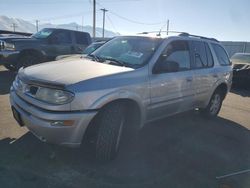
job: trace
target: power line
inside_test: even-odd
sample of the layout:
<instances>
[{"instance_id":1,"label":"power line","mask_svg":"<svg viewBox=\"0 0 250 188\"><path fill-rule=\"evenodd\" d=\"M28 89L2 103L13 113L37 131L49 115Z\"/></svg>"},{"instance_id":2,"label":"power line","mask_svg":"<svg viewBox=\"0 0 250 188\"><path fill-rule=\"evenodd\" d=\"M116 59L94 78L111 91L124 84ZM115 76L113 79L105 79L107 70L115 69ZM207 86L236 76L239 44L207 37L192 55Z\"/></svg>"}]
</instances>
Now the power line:
<instances>
[{"instance_id":1,"label":"power line","mask_svg":"<svg viewBox=\"0 0 250 188\"><path fill-rule=\"evenodd\" d=\"M109 10L110 13L118 17L119 18L135 24L146 25L158 25L163 24L163 22L149 23L142 22L130 19L120 15L111 10ZM101 7L104 8L99 2L95 3L97 4Z\"/></svg>"},{"instance_id":2,"label":"power line","mask_svg":"<svg viewBox=\"0 0 250 188\"><path fill-rule=\"evenodd\" d=\"M107 17L109 21L116 33L118 33L118 32L111 19L108 14Z\"/></svg>"}]
</instances>

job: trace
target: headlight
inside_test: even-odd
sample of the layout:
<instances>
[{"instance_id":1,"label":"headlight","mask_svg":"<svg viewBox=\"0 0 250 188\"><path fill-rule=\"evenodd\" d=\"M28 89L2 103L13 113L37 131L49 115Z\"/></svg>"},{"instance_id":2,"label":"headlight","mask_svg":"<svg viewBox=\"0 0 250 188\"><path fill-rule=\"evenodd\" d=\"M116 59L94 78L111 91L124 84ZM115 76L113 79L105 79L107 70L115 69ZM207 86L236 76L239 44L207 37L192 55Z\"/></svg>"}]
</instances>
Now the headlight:
<instances>
[{"instance_id":1,"label":"headlight","mask_svg":"<svg viewBox=\"0 0 250 188\"><path fill-rule=\"evenodd\" d=\"M9 50L15 50L15 45L11 43L4 43L4 49Z\"/></svg>"},{"instance_id":2,"label":"headlight","mask_svg":"<svg viewBox=\"0 0 250 188\"><path fill-rule=\"evenodd\" d=\"M61 90L47 88L39 87L36 93L33 97L35 97L37 99L48 103L60 105L61 104L65 104L71 102L73 100L74 94L70 92Z\"/></svg>"}]
</instances>

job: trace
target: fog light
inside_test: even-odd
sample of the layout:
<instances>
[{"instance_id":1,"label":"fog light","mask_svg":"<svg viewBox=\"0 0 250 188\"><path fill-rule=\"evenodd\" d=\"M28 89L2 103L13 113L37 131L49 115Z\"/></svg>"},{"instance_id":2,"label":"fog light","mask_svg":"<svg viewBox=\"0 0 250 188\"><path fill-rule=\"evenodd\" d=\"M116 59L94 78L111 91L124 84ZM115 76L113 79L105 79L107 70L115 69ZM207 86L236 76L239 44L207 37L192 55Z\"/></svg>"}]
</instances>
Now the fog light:
<instances>
[{"instance_id":1,"label":"fog light","mask_svg":"<svg viewBox=\"0 0 250 188\"><path fill-rule=\"evenodd\" d=\"M75 121L73 120L63 120L61 121L55 121L51 122L51 125L54 126L70 126L74 125Z\"/></svg>"}]
</instances>

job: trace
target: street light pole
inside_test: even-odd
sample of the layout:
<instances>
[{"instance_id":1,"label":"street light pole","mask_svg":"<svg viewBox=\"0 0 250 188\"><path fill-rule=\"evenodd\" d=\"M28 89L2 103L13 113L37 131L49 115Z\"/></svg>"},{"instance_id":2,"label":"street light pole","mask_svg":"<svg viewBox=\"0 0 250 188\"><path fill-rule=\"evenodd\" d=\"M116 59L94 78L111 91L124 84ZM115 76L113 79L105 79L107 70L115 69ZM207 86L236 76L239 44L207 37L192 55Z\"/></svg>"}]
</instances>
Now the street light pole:
<instances>
[{"instance_id":1,"label":"street light pole","mask_svg":"<svg viewBox=\"0 0 250 188\"><path fill-rule=\"evenodd\" d=\"M105 15L108 10L104 8L99 10L103 11L103 27L102 36L104 39L105 27Z\"/></svg>"}]
</instances>

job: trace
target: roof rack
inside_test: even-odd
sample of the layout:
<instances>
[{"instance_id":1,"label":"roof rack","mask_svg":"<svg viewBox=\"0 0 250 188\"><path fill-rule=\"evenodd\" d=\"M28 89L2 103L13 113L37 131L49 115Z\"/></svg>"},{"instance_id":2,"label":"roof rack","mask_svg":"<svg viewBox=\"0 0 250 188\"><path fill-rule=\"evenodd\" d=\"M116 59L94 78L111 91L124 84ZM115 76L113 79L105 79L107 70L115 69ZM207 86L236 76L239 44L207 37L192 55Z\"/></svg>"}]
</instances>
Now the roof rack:
<instances>
[{"instance_id":1,"label":"roof rack","mask_svg":"<svg viewBox=\"0 0 250 188\"><path fill-rule=\"evenodd\" d=\"M213 38L209 38L197 35L193 35L185 32L183 32L179 34L179 36L188 37L193 37L203 39L209 40L217 42L219 42L217 39Z\"/></svg>"},{"instance_id":2,"label":"roof rack","mask_svg":"<svg viewBox=\"0 0 250 188\"><path fill-rule=\"evenodd\" d=\"M153 31L138 33L139 34L145 34L156 33L157 36L161 36L161 33L166 33L168 35L169 33L173 33L180 34L177 36L189 37L193 37L203 39L210 40L215 42L219 42L217 39L213 38L208 38L203 36L195 35L190 34L186 32L176 31L163 31L159 30L161 31Z\"/></svg>"}]
</instances>

